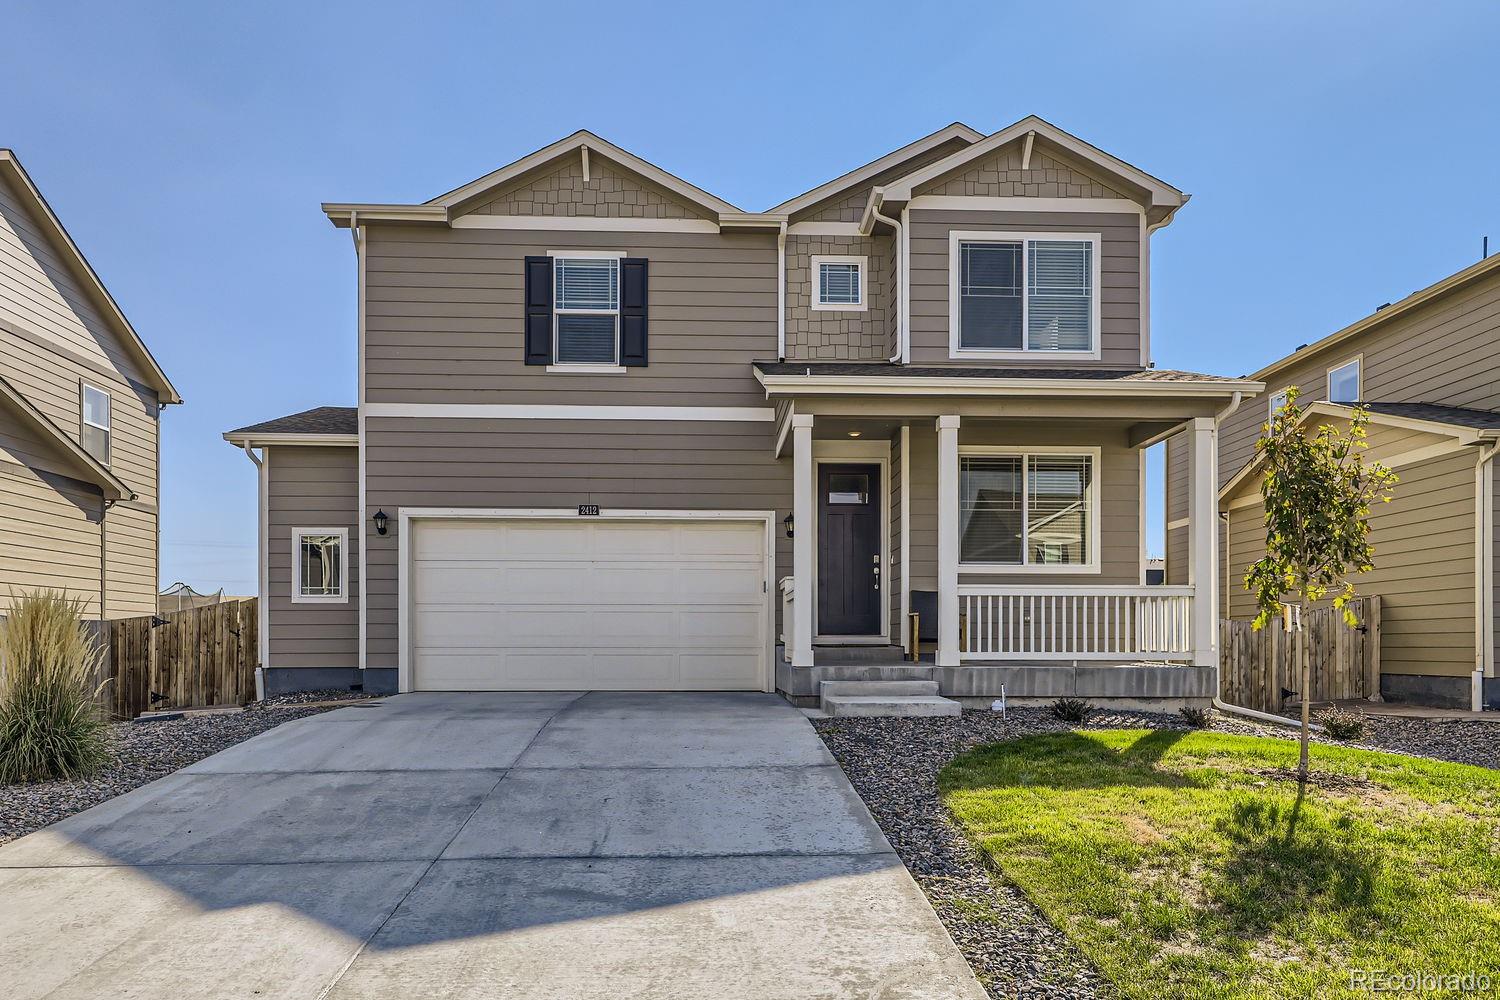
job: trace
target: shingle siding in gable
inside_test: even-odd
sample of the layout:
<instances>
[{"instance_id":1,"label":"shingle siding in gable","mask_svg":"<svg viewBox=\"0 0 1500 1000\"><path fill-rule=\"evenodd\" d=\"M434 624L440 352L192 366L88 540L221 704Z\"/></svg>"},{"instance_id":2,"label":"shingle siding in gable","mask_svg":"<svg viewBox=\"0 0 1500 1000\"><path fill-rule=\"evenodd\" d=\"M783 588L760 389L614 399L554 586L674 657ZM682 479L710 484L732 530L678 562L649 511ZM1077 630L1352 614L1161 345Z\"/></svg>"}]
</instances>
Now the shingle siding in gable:
<instances>
[{"instance_id":1,"label":"shingle siding in gable","mask_svg":"<svg viewBox=\"0 0 1500 1000\"><path fill-rule=\"evenodd\" d=\"M1022 169L1023 143L1018 141L981 160L969 163L918 188L913 195L1008 197L1037 197L1122 198L1126 196L1085 171L1082 167L1035 149L1027 169Z\"/></svg>"},{"instance_id":2,"label":"shingle siding in gable","mask_svg":"<svg viewBox=\"0 0 1500 1000\"><path fill-rule=\"evenodd\" d=\"M891 338L887 324L892 239L874 237L812 236L790 235L786 244L787 281L786 286L786 356L788 360L887 360L890 356ZM866 256L866 308L862 310L812 310L815 277L810 263L814 255L841 255Z\"/></svg>"},{"instance_id":3,"label":"shingle siding in gable","mask_svg":"<svg viewBox=\"0 0 1500 1000\"><path fill-rule=\"evenodd\" d=\"M559 216L664 219L701 219L707 217L701 210L653 184L617 168L598 154L591 154L589 179L585 182L580 157L572 157L555 169L520 184L474 210L478 214L535 216Z\"/></svg>"},{"instance_id":4,"label":"shingle siding in gable","mask_svg":"<svg viewBox=\"0 0 1500 1000\"><path fill-rule=\"evenodd\" d=\"M791 221L860 222L872 187L885 185L903 176L967 147L968 142L955 138L876 175L855 189L848 192L836 195L795 215Z\"/></svg>"}]
</instances>

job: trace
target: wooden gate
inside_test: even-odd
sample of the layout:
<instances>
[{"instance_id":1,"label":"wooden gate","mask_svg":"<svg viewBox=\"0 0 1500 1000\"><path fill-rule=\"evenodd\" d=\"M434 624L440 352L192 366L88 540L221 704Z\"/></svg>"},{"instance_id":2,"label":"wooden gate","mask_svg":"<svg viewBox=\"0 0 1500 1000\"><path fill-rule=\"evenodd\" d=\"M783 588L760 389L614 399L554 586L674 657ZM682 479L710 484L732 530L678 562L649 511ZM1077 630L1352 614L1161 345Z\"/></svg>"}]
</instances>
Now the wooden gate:
<instances>
[{"instance_id":1,"label":"wooden gate","mask_svg":"<svg viewBox=\"0 0 1500 1000\"><path fill-rule=\"evenodd\" d=\"M258 664L258 600L253 598L154 616L109 621L109 658L105 673L110 679L100 696L114 717L132 719L147 710L247 703L255 696L254 672Z\"/></svg>"},{"instance_id":2,"label":"wooden gate","mask_svg":"<svg viewBox=\"0 0 1500 1000\"><path fill-rule=\"evenodd\" d=\"M1357 599L1349 604L1360 624L1353 628L1344 623L1341 612L1323 606L1303 613L1304 632L1288 634L1278 620L1255 632L1250 621L1226 620L1220 621L1220 699L1230 704L1265 712L1277 712L1283 709L1282 689L1298 691L1300 696L1301 661L1305 656L1311 669L1311 700L1374 699L1379 693L1380 597L1372 596Z\"/></svg>"}]
</instances>

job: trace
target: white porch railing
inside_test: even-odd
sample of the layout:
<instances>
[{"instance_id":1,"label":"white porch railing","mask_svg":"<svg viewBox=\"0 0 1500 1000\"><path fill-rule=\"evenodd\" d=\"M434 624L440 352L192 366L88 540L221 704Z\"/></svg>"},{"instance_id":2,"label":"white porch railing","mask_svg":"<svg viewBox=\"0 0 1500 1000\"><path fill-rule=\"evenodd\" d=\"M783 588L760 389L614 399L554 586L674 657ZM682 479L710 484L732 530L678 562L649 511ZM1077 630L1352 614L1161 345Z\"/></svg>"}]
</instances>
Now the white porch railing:
<instances>
[{"instance_id":1,"label":"white porch railing","mask_svg":"<svg viewBox=\"0 0 1500 1000\"><path fill-rule=\"evenodd\" d=\"M1190 660L1192 655L1192 588L1159 586L1061 587L959 585L959 610L961 615L960 658L964 660L1006 659L1073 660L1134 658L1168 660Z\"/></svg>"}]
</instances>

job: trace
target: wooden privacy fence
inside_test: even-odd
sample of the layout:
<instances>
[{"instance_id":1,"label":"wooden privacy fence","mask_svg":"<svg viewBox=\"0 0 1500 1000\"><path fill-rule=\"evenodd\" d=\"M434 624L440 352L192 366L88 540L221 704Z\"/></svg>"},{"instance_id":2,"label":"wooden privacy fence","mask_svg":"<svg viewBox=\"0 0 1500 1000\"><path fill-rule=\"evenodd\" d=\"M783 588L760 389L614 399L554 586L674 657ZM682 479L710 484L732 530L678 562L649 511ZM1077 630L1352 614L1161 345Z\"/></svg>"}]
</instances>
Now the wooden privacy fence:
<instances>
[{"instance_id":1,"label":"wooden privacy fence","mask_svg":"<svg viewBox=\"0 0 1500 1000\"><path fill-rule=\"evenodd\" d=\"M257 642L258 600L253 598L152 616L109 621L107 684L100 696L114 716L131 719L148 710L246 703L255 697L254 672L260 658ZM153 703L152 692L164 696Z\"/></svg>"},{"instance_id":2,"label":"wooden privacy fence","mask_svg":"<svg viewBox=\"0 0 1500 1000\"><path fill-rule=\"evenodd\" d=\"M1357 599L1349 604L1361 626L1351 628L1331 606L1304 611L1302 633L1287 633L1278 619L1257 632L1248 620L1220 620L1220 698L1231 705L1275 713L1283 708L1282 688L1298 692L1301 698L1301 661L1306 656L1311 669L1311 700L1371 699L1379 694L1380 672L1379 657L1380 597L1372 596Z\"/></svg>"}]
</instances>

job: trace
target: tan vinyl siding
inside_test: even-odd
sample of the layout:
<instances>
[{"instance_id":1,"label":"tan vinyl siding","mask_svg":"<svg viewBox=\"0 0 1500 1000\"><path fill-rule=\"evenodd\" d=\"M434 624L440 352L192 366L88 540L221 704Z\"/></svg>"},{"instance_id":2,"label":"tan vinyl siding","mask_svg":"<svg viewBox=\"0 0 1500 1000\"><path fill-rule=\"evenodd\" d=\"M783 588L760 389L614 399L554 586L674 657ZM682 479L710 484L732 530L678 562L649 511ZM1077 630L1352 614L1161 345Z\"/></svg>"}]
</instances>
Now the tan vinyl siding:
<instances>
[{"instance_id":1,"label":"tan vinyl siding","mask_svg":"<svg viewBox=\"0 0 1500 1000\"><path fill-rule=\"evenodd\" d=\"M750 361L777 356L775 235L748 233L709 234L529 232L372 227L367 238L365 391L369 402L528 403L584 403L608 405L765 405L765 395L751 373ZM649 259L649 366L621 374L563 375L523 364L523 257L546 254L549 249L618 250Z\"/></svg>"},{"instance_id":2,"label":"tan vinyl siding","mask_svg":"<svg viewBox=\"0 0 1500 1000\"><path fill-rule=\"evenodd\" d=\"M99 522L102 498L94 487L6 460L4 447L0 447L0 584L0 609L8 608L12 592L51 588L83 602L83 615L94 619L99 616L100 571ZM6 439L0 428L0 444Z\"/></svg>"},{"instance_id":3,"label":"tan vinyl siding","mask_svg":"<svg viewBox=\"0 0 1500 1000\"><path fill-rule=\"evenodd\" d=\"M913 194L951 196L1123 198L1127 196L1112 188L1082 165L1057 154L1034 148L1027 169L1023 170L1024 140L1018 139L986 157L963 165L919 187Z\"/></svg>"},{"instance_id":4,"label":"tan vinyl siding","mask_svg":"<svg viewBox=\"0 0 1500 1000\"><path fill-rule=\"evenodd\" d=\"M1474 663L1475 448L1460 448L1441 456L1395 468L1400 479L1390 503L1375 506L1370 517L1375 569L1353 580L1360 594L1379 594L1382 600L1382 669L1384 673L1441 676L1468 675ZM1232 618L1250 618L1256 613L1252 595L1244 589L1243 578L1250 565L1264 554L1265 532L1262 507L1258 504L1231 508L1228 530L1229 609ZM1379 428L1373 429L1371 454L1391 457L1430 437L1426 435L1414 442L1398 431L1388 437ZM1255 486L1247 483L1237 495L1254 495Z\"/></svg>"},{"instance_id":5,"label":"tan vinyl siding","mask_svg":"<svg viewBox=\"0 0 1500 1000\"><path fill-rule=\"evenodd\" d=\"M115 506L106 518L107 618L153 614L158 583L158 397L140 382L141 373L122 343L6 180L0 179L0 373L68 437L78 442L81 428L80 382L85 381L109 393L111 400L110 470L138 496ZM39 439L7 409L0 408L0 460L28 467L24 474L26 502L63 516L70 526L57 528L56 545L37 564L57 567L44 573L0 574L0 590L27 582L78 589L73 581L88 579L87 594L95 614L99 613L99 526L76 518L76 489L87 490L97 520L97 491L80 483L50 497L36 492L56 474L78 474L53 443ZM48 536L32 536L28 544L47 547Z\"/></svg>"},{"instance_id":6,"label":"tan vinyl siding","mask_svg":"<svg viewBox=\"0 0 1500 1000\"><path fill-rule=\"evenodd\" d=\"M571 512L581 503L599 504L602 508L775 511L776 571L769 584L790 572L791 543L780 526L791 507L791 458L773 458L774 426L771 422L435 419L373 418L366 418L366 507L383 509L394 518L403 507L554 508ZM370 667L397 665L397 528L384 538L368 533L367 647Z\"/></svg>"},{"instance_id":7,"label":"tan vinyl siding","mask_svg":"<svg viewBox=\"0 0 1500 1000\"><path fill-rule=\"evenodd\" d=\"M803 236L790 235L786 244L787 281L786 286L786 359L791 360L841 360L886 361L891 355L892 336L886 324L893 291L890 282L893 239L886 237ZM865 308L861 310L813 310L817 276L811 267L812 257L824 255L865 256Z\"/></svg>"},{"instance_id":8,"label":"tan vinyl siding","mask_svg":"<svg viewBox=\"0 0 1500 1000\"><path fill-rule=\"evenodd\" d=\"M1190 584L1190 531L1188 526L1180 526L1175 528L1167 528L1165 535L1165 581L1166 585L1181 586Z\"/></svg>"},{"instance_id":9,"label":"tan vinyl siding","mask_svg":"<svg viewBox=\"0 0 1500 1000\"><path fill-rule=\"evenodd\" d=\"M1095 517L1100 517L1100 573L1062 573L964 574L960 582L1048 586L1130 584L1140 583L1140 485L1138 452L1127 445L1125 426L1053 423L1045 427L1030 423L1009 425L979 424L960 426L959 445L1030 446L1049 445L1101 449ZM911 428L912 520L912 576L914 589L935 590L937 580L937 498L936 429L925 421Z\"/></svg>"},{"instance_id":10,"label":"tan vinyl siding","mask_svg":"<svg viewBox=\"0 0 1500 1000\"><path fill-rule=\"evenodd\" d=\"M589 179L584 179L581 154L570 157L560 165L553 161L472 211L480 214L503 215L670 219L701 219L707 217L703 210L661 187L616 165L594 150L590 150Z\"/></svg>"},{"instance_id":11,"label":"tan vinyl siding","mask_svg":"<svg viewBox=\"0 0 1500 1000\"><path fill-rule=\"evenodd\" d=\"M918 209L910 211L910 330L913 364L975 364L974 360L950 360L949 279L950 232L961 231L1098 233L1101 237L1100 270L1101 359L1097 361L1068 361L1067 365L1140 368L1140 250L1141 228L1136 214L987 211L957 211ZM1057 366L1044 352L1036 352L1035 360L1005 361L1005 365Z\"/></svg>"},{"instance_id":12,"label":"tan vinyl siding","mask_svg":"<svg viewBox=\"0 0 1500 1000\"><path fill-rule=\"evenodd\" d=\"M353 667L358 665L358 596L362 573L358 516L358 450L350 447L279 446L266 449L268 468L268 560L270 667ZM349 594L347 603L292 603L292 534L297 528L349 528Z\"/></svg>"}]
</instances>

